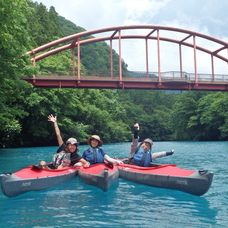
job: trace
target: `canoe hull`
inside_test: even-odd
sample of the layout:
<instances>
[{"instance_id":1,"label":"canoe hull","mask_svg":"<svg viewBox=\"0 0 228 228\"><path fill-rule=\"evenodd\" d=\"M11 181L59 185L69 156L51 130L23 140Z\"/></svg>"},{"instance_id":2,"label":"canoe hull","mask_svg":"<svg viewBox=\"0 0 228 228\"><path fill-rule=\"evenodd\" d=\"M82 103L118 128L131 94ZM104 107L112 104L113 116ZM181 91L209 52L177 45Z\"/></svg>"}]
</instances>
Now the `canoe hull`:
<instances>
[{"instance_id":1,"label":"canoe hull","mask_svg":"<svg viewBox=\"0 0 228 228\"><path fill-rule=\"evenodd\" d=\"M117 167L115 165L111 168L107 166L104 164L98 164L88 167L81 167L78 171L78 175L82 180L85 184L91 185L101 189L102 190L106 192L107 192L112 185L117 182L117 181L119 177L119 171Z\"/></svg>"},{"instance_id":2,"label":"canoe hull","mask_svg":"<svg viewBox=\"0 0 228 228\"><path fill-rule=\"evenodd\" d=\"M206 170L202 171L196 171L186 170L179 168L174 165L162 165L159 167L154 167L143 169L143 167L139 167L128 165L119 165L119 174L120 178L133 182L159 188L164 188L182 191L190 194L199 196L205 194L209 189L211 185L214 173Z\"/></svg>"},{"instance_id":3,"label":"canoe hull","mask_svg":"<svg viewBox=\"0 0 228 228\"><path fill-rule=\"evenodd\" d=\"M8 197L14 197L30 191L34 191L46 189L61 184L70 180L76 176L78 171L78 168L73 167L69 168L65 168L58 170L35 169L34 168L33 166L30 166L17 172L13 173L2 174L1 177L1 188L3 193Z\"/></svg>"}]
</instances>

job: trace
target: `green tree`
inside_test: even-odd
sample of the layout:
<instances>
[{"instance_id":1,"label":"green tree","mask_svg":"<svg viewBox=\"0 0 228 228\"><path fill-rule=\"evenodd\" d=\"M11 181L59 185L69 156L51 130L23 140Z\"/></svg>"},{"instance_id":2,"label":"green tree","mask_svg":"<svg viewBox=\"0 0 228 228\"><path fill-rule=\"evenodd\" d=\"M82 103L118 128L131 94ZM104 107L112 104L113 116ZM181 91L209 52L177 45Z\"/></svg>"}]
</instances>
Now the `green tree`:
<instances>
[{"instance_id":1,"label":"green tree","mask_svg":"<svg viewBox=\"0 0 228 228\"><path fill-rule=\"evenodd\" d=\"M41 3L39 4L36 2L29 2L30 8L30 13L27 17L27 21L29 28L30 33L33 40L33 45L34 47L39 46L52 41L59 38L63 36L63 33L60 25L59 16L55 10L53 6L48 10L46 6Z\"/></svg>"},{"instance_id":2,"label":"green tree","mask_svg":"<svg viewBox=\"0 0 228 228\"><path fill-rule=\"evenodd\" d=\"M199 98L197 92L186 92L181 95L174 105L171 112L172 126L172 127L174 131L174 139L177 140L186 140L190 139L194 140L196 137L189 123L190 118L195 115L195 114L198 104L197 102Z\"/></svg>"},{"instance_id":3,"label":"green tree","mask_svg":"<svg viewBox=\"0 0 228 228\"><path fill-rule=\"evenodd\" d=\"M30 61L28 57L23 54L28 50L30 42L30 36L28 35L26 15L30 14L28 13L28 0L15 0L9 1L5 0L1 0L0 5L0 32L1 30L0 37L0 82L2 82L4 78L18 79L21 76L23 76L30 71L31 71L32 67L29 67L28 64Z\"/></svg>"},{"instance_id":4,"label":"green tree","mask_svg":"<svg viewBox=\"0 0 228 228\"><path fill-rule=\"evenodd\" d=\"M59 38L62 37L63 37L63 33L62 29L60 25L59 15L58 14L53 6L51 6L49 10L49 21L50 19L49 27L50 31L51 29L51 34L49 35L53 36L52 40L53 40L55 36L57 40Z\"/></svg>"},{"instance_id":5,"label":"green tree","mask_svg":"<svg viewBox=\"0 0 228 228\"><path fill-rule=\"evenodd\" d=\"M20 132L22 128L19 120L29 114L20 106L23 102L24 95L32 86L20 80L20 77L31 75L35 72L31 66L30 59L26 56L24 54L29 48L31 40L28 31L27 22L26 18L29 13L29 0L15 0L9 1L5 0L1 0L0 3L0 75L0 133L1 137L0 144L2 147L14 145L16 137Z\"/></svg>"},{"instance_id":6,"label":"green tree","mask_svg":"<svg viewBox=\"0 0 228 228\"><path fill-rule=\"evenodd\" d=\"M126 111L127 118L124 117L123 121L130 126L137 122L141 125L140 136L142 138L150 137L156 140L170 140L172 137L172 133L173 133L171 125L170 114L173 105L175 101L176 95L174 94L167 93L163 91L134 90L129 90L125 91L120 89L119 94L119 99L123 106Z\"/></svg>"},{"instance_id":7,"label":"green tree","mask_svg":"<svg viewBox=\"0 0 228 228\"><path fill-rule=\"evenodd\" d=\"M85 29L81 27L76 25L72 22L68 20L61 16L59 16L59 20L60 26L62 30L63 34L63 36L67 36L73 34L85 31Z\"/></svg>"},{"instance_id":8,"label":"green tree","mask_svg":"<svg viewBox=\"0 0 228 228\"><path fill-rule=\"evenodd\" d=\"M226 93L219 92L217 93L213 93L203 96L198 102L198 104L195 115L190 118L188 125L189 128L193 129L195 128L196 135L196 139L199 140L227 140L228 138L227 122L228 122L227 116L228 110L228 101L227 99L228 97Z\"/></svg>"}]
</instances>

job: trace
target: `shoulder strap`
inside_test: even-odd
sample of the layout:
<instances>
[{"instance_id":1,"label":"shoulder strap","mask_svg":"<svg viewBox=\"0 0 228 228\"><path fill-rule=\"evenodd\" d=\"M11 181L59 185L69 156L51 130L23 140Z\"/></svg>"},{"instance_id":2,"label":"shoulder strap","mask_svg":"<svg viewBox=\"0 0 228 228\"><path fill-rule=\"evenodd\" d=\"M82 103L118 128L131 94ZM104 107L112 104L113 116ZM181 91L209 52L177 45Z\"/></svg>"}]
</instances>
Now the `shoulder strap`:
<instances>
[{"instance_id":1,"label":"shoulder strap","mask_svg":"<svg viewBox=\"0 0 228 228\"><path fill-rule=\"evenodd\" d=\"M93 148L94 161L96 164L97 162L97 154L96 150L98 148L95 148L94 150Z\"/></svg>"},{"instance_id":2,"label":"shoulder strap","mask_svg":"<svg viewBox=\"0 0 228 228\"><path fill-rule=\"evenodd\" d=\"M61 151L65 150L66 146L66 144L64 142L58 149L56 153L60 153Z\"/></svg>"}]
</instances>

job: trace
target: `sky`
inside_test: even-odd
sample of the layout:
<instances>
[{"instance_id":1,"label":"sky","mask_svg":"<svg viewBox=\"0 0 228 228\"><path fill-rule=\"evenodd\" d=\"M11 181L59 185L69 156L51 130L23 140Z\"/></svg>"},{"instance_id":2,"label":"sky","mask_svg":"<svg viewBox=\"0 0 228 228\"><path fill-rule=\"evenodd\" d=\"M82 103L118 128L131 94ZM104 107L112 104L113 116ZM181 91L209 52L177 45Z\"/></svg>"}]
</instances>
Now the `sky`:
<instances>
[{"instance_id":1,"label":"sky","mask_svg":"<svg viewBox=\"0 0 228 228\"><path fill-rule=\"evenodd\" d=\"M222 40L228 42L228 16L227 12L228 8L228 0L63 0L37 0L37 2L45 5L48 9L53 6L58 14L71 21L78 26L82 27L87 30L91 30L115 26L126 25L139 25L146 24L167 26L190 30L202 33ZM141 71L145 70L144 52L142 54L142 44L137 44L133 45L130 41L123 49L123 59L128 65L129 70L136 70ZM172 49L167 46L167 51L162 54L168 56L163 63L164 67L163 70L178 70L177 64L172 62L174 58L173 55L177 54L176 50ZM211 71L211 67L207 67L209 63L204 56L199 56L197 60L199 69L197 70L203 73L207 73ZM228 69L227 64L218 62L215 69L219 73L228 74ZM186 71L191 71L193 67L186 64ZM191 54L187 52L183 55L189 56L189 59L192 59ZM155 69L154 64L151 68ZM228 55L227 51L224 55Z\"/></svg>"}]
</instances>

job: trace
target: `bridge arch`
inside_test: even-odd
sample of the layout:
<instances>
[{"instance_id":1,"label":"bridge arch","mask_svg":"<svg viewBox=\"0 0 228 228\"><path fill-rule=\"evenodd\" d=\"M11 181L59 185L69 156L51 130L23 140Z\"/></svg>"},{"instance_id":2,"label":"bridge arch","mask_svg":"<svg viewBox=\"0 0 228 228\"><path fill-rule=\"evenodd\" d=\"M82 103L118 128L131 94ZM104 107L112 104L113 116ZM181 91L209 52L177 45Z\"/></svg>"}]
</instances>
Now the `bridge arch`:
<instances>
[{"instance_id":1,"label":"bridge arch","mask_svg":"<svg viewBox=\"0 0 228 228\"><path fill-rule=\"evenodd\" d=\"M80 81L80 46L88 44L103 41L110 41L110 76L112 76L113 69L112 56L112 49L114 40L118 41L119 59L119 81L123 82L122 67L122 57L121 53L122 47L122 40L131 39L140 39L145 40L145 70L147 77L149 74L149 54L148 41L151 40L155 41L157 46L157 67L158 83L162 84L161 59L160 53L162 41L177 44L179 51L179 72L181 80L184 76L182 51L183 47L191 47L193 51L194 73L193 71L194 79L194 83L197 85L199 81L198 79L197 62L197 51L200 51L209 55L211 62L211 76L210 81L215 82L215 69L214 60L218 59L228 64L228 43L219 39L200 33L184 29L165 26L151 25L125 25L123 26L118 26L98 29L82 32L65 37L59 39L43 45L32 50L26 53L32 56L33 66L38 61L49 56L68 49L72 50L72 56L75 56L75 48L77 49L78 65L77 80ZM213 44L209 48L202 45L203 41ZM170 36L160 36L162 32L164 34L169 33ZM74 64L72 64L72 72L74 72Z\"/></svg>"}]
</instances>

